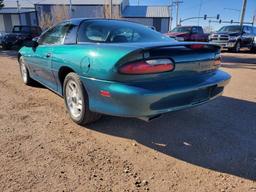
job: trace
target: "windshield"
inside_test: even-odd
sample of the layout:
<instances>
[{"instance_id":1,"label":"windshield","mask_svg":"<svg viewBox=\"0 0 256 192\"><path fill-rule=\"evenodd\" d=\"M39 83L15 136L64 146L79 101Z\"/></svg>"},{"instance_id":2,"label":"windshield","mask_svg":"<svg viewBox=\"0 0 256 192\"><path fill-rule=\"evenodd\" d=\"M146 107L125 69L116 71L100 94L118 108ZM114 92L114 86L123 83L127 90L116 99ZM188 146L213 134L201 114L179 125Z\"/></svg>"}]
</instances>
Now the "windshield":
<instances>
[{"instance_id":1,"label":"windshield","mask_svg":"<svg viewBox=\"0 0 256 192\"><path fill-rule=\"evenodd\" d=\"M171 38L165 36L160 33L150 29L146 26L130 22L113 20L90 20L82 23L79 31L78 38L78 42L91 42L114 43L125 43L146 42L150 42L169 41L173 42L175 40L169 39Z\"/></svg>"},{"instance_id":2,"label":"windshield","mask_svg":"<svg viewBox=\"0 0 256 192\"><path fill-rule=\"evenodd\" d=\"M235 32L233 33L237 32L241 32L241 26L225 26L221 28L218 32Z\"/></svg>"},{"instance_id":3,"label":"windshield","mask_svg":"<svg viewBox=\"0 0 256 192\"><path fill-rule=\"evenodd\" d=\"M14 26L13 31L13 33L30 33L31 29L30 27L26 26Z\"/></svg>"},{"instance_id":4,"label":"windshield","mask_svg":"<svg viewBox=\"0 0 256 192\"><path fill-rule=\"evenodd\" d=\"M178 27L174 28L171 32L176 32L189 33L191 32L191 27Z\"/></svg>"}]
</instances>

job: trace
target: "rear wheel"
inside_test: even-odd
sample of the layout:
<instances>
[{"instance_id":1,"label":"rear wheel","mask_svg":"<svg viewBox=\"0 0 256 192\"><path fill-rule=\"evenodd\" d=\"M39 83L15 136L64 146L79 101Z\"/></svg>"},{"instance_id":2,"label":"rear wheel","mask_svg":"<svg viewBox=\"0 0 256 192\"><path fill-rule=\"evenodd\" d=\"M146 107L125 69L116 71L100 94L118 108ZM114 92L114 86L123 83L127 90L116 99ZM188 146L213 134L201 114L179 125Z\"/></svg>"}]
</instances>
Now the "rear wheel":
<instances>
[{"instance_id":1,"label":"rear wheel","mask_svg":"<svg viewBox=\"0 0 256 192\"><path fill-rule=\"evenodd\" d=\"M74 74L73 72L68 74L65 78L63 87L64 89L64 99L67 110L72 120L76 123L82 125L88 124L93 122L99 119L101 116L100 114L92 112L89 109L89 99L87 94L80 80L79 76L75 73Z\"/></svg>"},{"instance_id":2,"label":"rear wheel","mask_svg":"<svg viewBox=\"0 0 256 192\"><path fill-rule=\"evenodd\" d=\"M32 85L34 81L31 78L29 74L29 72L25 64L23 57L21 56L19 59L19 64L21 76L24 84L28 85Z\"/></svg>"}]
</instances>

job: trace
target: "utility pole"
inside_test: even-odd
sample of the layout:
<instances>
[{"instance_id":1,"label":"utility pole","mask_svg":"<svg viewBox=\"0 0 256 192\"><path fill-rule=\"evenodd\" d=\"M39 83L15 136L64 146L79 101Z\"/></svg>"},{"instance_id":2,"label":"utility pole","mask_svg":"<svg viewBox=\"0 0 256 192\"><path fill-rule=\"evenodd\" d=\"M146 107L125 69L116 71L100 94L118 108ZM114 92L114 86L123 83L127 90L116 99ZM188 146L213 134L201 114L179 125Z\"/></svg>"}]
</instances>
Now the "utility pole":
<instances>
[{"instance_id":1,"label":"utility pole","mask_svg":"<svg viewBox=\"0 0 256 192\"><path fill-rule=\"evenodd\" d=\"M17 8L19 20L20 25L21 24L21 20L20 11L20 5L19 0L16 1L17 5Z\"/></svg>"},{"instance_id":2,"label":"utility pole","mask_svg":"<svg viewBox=\"0 0 256 192\"><path fill-rule=\"evenodd\" d=\"M17 9L19 14L20 14L20 7L19 0L16 1L17 5Z\"/></svg>"},{"instance_id":3,"label":"utility pole","mask_svg":"<svg viewBox=\"0 0 256 192\"><path fill-rule=\"evenodd\" d=\"M241 10L240 23L241 27L242 26L244 22L244 19L246 10L247 0L243 0L242 11Z\"/></svg>"},{"instance_id":4,"label":"utility pole","mask_svg":"<svg viewBox=\"0 0 256 192\"><path fill-rule=\"evenodd\" d=\"M69 10L70 18L72 18L72 0L69 0Z\"/></svg>"},{"instance_id":5,"label":"utility pole","mask_svg":"<svg viewBox=\"0 0 256 192\"><path fill-rule=\"evenodd\" d=\"M170 14L169 27L168 31L171 31L172 27L173 15L172 17L173 13L172 15L173 11L173 0L172 1L170 0L170 3L169 8Z\"/></svg>"},{"instance_id":6,"label":"utility pole","mask_svg":"<svg viewBox=\"0 0 256 192\"><path fill-rule=\"evenodd\" d=\"M182 2L183 4L183 1L178 0L174 0L176 1L173 1L173 5L176 5L176 26L180 25L179 24L179 6Z\"/></svg>"}]
</instances>

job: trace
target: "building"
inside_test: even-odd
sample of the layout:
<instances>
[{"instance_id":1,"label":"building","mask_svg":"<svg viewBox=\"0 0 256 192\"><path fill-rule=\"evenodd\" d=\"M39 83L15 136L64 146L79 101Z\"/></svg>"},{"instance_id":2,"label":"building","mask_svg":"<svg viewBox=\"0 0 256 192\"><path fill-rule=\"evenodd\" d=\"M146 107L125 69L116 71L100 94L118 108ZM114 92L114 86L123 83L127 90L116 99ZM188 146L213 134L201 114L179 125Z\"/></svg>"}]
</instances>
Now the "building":
<instances>
[{"instance_id":1,"label":"building","mask_svg":"<svg viewBox=\"0 0 256 192\"><path fill-rule=\"evenodd\" d=\"M24 0L23 4L19 5L20 8L18 9L17 3L14 1L4 1L5 5L5 7L1 9L0 10L0 32L11 32L12 29L14 25L37 25L37 21L34 5L30 3L26 3Z\"/></svg>"},{"instance_id":2,"label":"building","mask_svg":"<svg viewBox=\"0 0 256 192\"><path fill-rule=\"evenodd\" d=\"M119 18L136 22L149 26L153 26L159 31L163 33L167 32L169 28L170 15L170 11L168 6L139 6L130 5L129 0L112 0L113 5L112 10L112 18ZM72 10L71 17L74 18L109 18L110 16L109 0L72 0ZM35 3L35 9L37 13L38 21L39 25L44 15L49 15L53 16L56 11L56 6L66 6L66 11L70 14L69 4L68 0L46 0Z\"/></svg>"},{"instance_id":3,"label":"building","mask_svg":"<svg viewBox=\"0 0 256 192\"><path fill-rule=\"evenodd\" d=\"M122 17L128 20L136 22L141 23L148 26L153 26L157 29L156 30L165 33L163 32L168 32L169 28L170 18L170 10L168 6L134 6L129 4L129 0L123 0L121 6L121 11Z\"/></svg>"}]
</instances>

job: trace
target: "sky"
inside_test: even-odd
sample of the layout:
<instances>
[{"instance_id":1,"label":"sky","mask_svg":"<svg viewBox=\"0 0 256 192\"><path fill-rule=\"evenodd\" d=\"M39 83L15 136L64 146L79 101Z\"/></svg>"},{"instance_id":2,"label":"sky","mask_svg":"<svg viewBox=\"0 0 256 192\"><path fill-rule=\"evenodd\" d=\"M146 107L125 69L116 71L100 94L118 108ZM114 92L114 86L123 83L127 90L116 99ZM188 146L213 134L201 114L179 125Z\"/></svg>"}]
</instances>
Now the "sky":
<instances>
[{"instance_id":1,"label":"sky","mask_svg":"<svg viewBox=\"0 0 256 192\"><path fill-rule=\"evenodd\" d=\"M206 14L211 17L217 17L217 14L220 14L220 19L223 21L229 21L232 19L235 21L239 21L240 13L242 6L243 0L183 0L183 3L180 4L180 13L179 15L181 19L192 17L204 16ZM246 10L245 21L252 22L253 15L256 15L256 0L247 0L247 8ZM136 5L139 3L141 5L165 5L169 4L172 0L130 0L130 3ZM198 20L197 19L184 22L183 25L198 25ZM216 30L222 26L228 24L211 23L210 25ZM199 25L205 26L209 26L209 21L201 19ZM176 13L174 9L173 16L173 27L176 23ZM200 3L201 5L201 12L200 9ZM216 20L215 18L211 20Z\"/></svg>"}]
</instances>

